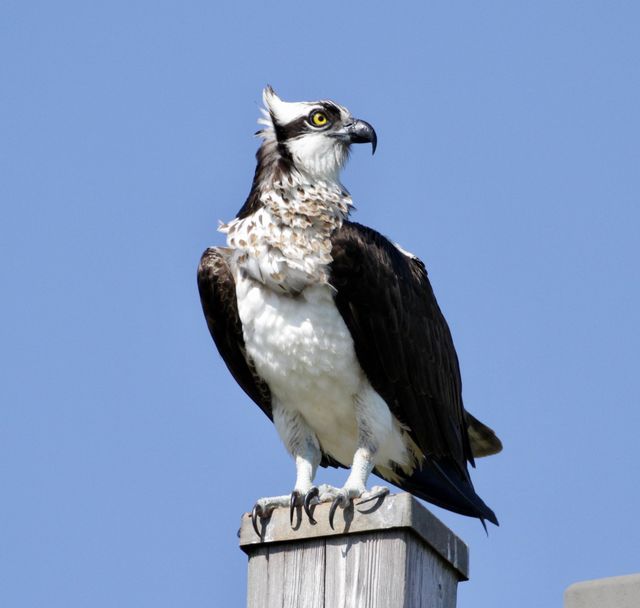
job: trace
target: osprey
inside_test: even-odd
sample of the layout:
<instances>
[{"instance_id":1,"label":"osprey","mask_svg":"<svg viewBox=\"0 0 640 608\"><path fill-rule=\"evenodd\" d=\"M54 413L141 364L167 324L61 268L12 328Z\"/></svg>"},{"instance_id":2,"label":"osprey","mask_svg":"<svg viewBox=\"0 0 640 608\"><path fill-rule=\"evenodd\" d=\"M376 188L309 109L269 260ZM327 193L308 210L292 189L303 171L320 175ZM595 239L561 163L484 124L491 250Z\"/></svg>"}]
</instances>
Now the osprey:
<instances>
[{"instance_id":1,"label":"osprey","mask_svg":"<svg viewBox=\"0 0 640 608\"><path fill-rule=\"evenodd\" d=\"M436 301L423 262L377 232L348 220L352 200L339 178L352 144L370 142L375 153L377 138L373 127L333 101L287 103L268 86L263 93L264 105L256 170L249 196L233 221L219 227L226 234L227 246L206 249L198 269L199 292L208 327L219 352L236 381L273 422L296 466L296 480L292 494L258 499L251 516L258 535L257 518L268 517L276 506L290 506L292 518L296 506L302 506L313 523L313 504L332 500L329 517L332 526L336 508L382 497L389 489L378 486L367 492L366 485L371 472L418 497L455 512L498 524L495 514L475 492L466 466L477 457L499 452L502 444L492 431L469 414L463 407L459 366L450 331ZM318 465L351 468L343 488L313 484Z\"/></svg>"}]
</instances>

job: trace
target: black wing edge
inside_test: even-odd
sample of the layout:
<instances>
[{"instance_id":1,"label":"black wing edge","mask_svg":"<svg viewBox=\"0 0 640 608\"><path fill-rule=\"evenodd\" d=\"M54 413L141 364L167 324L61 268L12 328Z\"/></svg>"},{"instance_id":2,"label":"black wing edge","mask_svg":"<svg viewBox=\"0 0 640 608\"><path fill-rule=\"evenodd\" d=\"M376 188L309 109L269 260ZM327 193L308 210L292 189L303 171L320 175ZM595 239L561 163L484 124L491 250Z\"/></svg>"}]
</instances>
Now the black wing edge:
<instances>
[{"instance_id":1,"label":"black wing edge","mask_svg":"<svg viewBox=\"0 0 640 608\"><path fill-rule=\"evenodd\" d=\"M257 373L246 354L241 322L238 311L234 278L223 250L219 248L209 248L203 253L198 267L197 280L201 303L208 328L219 353L233 377L248 396L256 403L269 419L273 420L270 389ZM324 453L320 466L343 467L342 465Z\"/></svg>"},{"instance_id":2,"label":"black wing edge","mask_svg":"<svg viewBox=\"0 0 640 608\"><path fill-rule=\"evenodd\" d=\"M485 519L499 527L498 520L494 512L477 494L470 479L461 476L458 470L451 461L435 459L427 457L420 467L409 476L404 475L400 470L396 471L400 481L393 482L401 488L422 499L448 510L467 516L479 518L486 531ZM376 474L384 478L378 471L374 470Z\"/></svg>"},{"instance_id":3,"label":"black wing edge","mask_svg":"<svg viewBox=\"0 0 640 608\"><path fill-rule=\"evenodd\" d=\"M198 269L197 279L201 303L208 328L220 355L234 378L247 395L253 400L272 421L271 397L269 387L257 374L245 355L245 345L238 311L234 279L223 252L217 248L208 248L202 255Z\"/></svg>"}]
</instances>

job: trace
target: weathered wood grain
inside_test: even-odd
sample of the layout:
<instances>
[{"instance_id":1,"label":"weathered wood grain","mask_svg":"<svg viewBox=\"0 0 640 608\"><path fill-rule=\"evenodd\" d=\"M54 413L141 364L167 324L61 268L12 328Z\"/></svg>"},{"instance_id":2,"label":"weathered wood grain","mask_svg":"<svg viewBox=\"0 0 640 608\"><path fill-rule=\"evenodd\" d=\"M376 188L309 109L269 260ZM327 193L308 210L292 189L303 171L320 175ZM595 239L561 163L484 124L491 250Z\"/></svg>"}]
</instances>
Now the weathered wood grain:
<instances>
[{"instance_id":1,"label":"weathered wood grain","mask_svg":"<svg viewBox=\"0 0 640 608\"><path fill-rule=\"evenodd\" d=\"M328 526L328 505L319 505L314 514L318 522L315 526L300 517L292 530L287 509L277 509L265 524L259 538L254 531L247 515L243 516L240 538L240 546L249 556L248 583L248 608L416 608L420 606L435 608L455 608L458 582L468 578L468 551L466 545L409 494L388 496L369 513L359 513L357 509L342 513L334 531Z\"/></svg>"},{"instance_id":2,"label":"weathered wood grain","mask_svg":"<svg viewBox=\"0 0 640 608\"><path fill-rule=\"evenodd\" d=\"M251 556L249 562L248 587L248 605L252 608L271 608L276 606L280 608L324 608L324 582L325 540L316 540L287 545L266 545L258 549Z\"/></svg>"},{"instance_id":3,"label":"weathered wood grain","mask_svg":"<svg viewBox=\"0 0 640 608\"><path fill-rule=\"evenodd\" d=\"M327 539L326 580L326 605L338 608L379 608L401 606L402 584L406 568L404 532L378 532L350 536L346 538L338 537Z\"/></svg>"},{"instance_id":4,"label":"weathered wood grain","mask_svg":"<svg viewBox=\"0 0 640 608\"><path fill-rule=\"evenodd\" d=\"M407 544L406 563L407 561L405 588L405 605L410 607L425 606L436 608L455 608L457 597L457 585L459 581L454 572L440 556L424 550L422 543L412 535ZM423 603L424 598L428 598L430 603Z\"/></svg>"}]
</instances>

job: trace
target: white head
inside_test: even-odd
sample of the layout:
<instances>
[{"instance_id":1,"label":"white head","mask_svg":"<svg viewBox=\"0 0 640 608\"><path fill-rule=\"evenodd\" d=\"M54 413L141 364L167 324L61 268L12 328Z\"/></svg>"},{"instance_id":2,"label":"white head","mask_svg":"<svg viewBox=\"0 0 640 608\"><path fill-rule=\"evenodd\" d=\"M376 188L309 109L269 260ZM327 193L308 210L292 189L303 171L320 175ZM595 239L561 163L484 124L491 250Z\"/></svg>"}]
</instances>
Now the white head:
<instances>
[{"instance_id":1,"label":"white head","mask_svg":"<svg viewBox=\"0 0 640 608\"><path fill-rule=\"evenodd\" d=\"M275 142L282 154L288 156L297 170L315 179L337 180L340 171L347 159L351 143L371 143L374 153L377 139L374 129L365 121L354 119L347 109L331 101L303 102L285 102L278 97L271 87L267 86L263 91L264 117L258 121L267 128L258 133L266 140Z\"/></svg>"}]
</instances>

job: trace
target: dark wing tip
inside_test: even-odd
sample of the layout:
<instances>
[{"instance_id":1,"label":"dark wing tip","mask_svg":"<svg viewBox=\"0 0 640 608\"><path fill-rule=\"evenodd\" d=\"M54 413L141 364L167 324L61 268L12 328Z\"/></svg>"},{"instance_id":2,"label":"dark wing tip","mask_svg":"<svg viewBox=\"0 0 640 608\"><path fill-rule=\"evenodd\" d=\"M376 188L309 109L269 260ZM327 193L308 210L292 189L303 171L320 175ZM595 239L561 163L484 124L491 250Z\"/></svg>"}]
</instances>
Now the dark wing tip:
<instances>
[{"instance_id":1,"label":"dark wing tip","mask_svg":"<svg viewBox=\"0 0 640 608\"><path fill-rule=\"evenodd\" d=\"M499 526L498 520L493 510L476 493L469 478L463 475L452 461L427 458L420 467L415 469L411 475L405 477L399 469L394 472L401 478L396 480L388 479L394 484L417 497L443 508L466 516L478 518L486 529L485 520ZM376 474L385 477L380 471L376 470Z\"/></svg>"}]
</instances>

